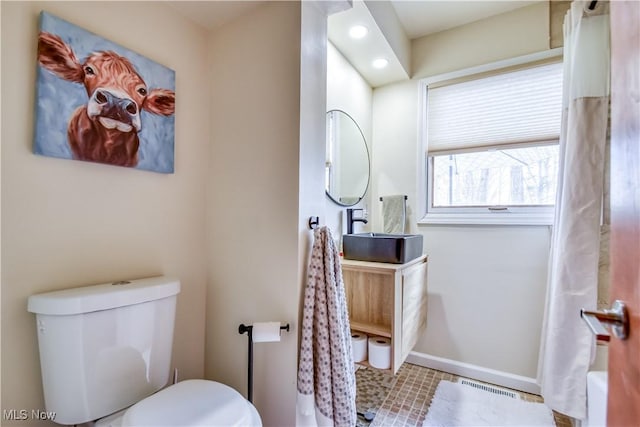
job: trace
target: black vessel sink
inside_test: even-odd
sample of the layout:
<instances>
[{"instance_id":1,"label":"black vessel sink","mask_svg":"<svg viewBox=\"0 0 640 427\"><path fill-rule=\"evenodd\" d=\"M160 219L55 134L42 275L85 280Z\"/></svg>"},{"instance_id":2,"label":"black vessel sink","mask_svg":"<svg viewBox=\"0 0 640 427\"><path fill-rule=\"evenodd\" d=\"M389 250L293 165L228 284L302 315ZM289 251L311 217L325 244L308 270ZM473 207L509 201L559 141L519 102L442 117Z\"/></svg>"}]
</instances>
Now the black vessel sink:
<instances>
[{"instance_id":1,"label":"black vessel sink","mask_svg":"<svg viewBox=\"0 0 640 427\"><path fill-rule=\"evenodd\" d=\"M403 264L421 256L423 248L423 235L371 233L343 234L343 256L345 259L376 262Z\"/></svg>"}]
</instances>

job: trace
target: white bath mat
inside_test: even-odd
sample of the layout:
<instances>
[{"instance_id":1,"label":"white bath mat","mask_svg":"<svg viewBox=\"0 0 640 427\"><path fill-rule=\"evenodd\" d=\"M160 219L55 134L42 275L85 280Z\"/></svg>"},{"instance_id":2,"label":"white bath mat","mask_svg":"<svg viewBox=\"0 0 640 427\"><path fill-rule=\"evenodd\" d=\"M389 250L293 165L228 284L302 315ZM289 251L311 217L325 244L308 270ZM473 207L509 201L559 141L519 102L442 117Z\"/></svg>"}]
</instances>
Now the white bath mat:
<instances>
[{"instance_id":1,"label":"white bath mat","mask_svg":"<svg viewBox=\"0 0 640 427\"><path fill-rule=\"evenodd\" d=\"M523 427L544 426L555 426L552 410L542 403L530 402L484 390L465 384L451 382L443 380L439 383L422 427L487 426L519 426Z\"/></svg>"}]
</instances>

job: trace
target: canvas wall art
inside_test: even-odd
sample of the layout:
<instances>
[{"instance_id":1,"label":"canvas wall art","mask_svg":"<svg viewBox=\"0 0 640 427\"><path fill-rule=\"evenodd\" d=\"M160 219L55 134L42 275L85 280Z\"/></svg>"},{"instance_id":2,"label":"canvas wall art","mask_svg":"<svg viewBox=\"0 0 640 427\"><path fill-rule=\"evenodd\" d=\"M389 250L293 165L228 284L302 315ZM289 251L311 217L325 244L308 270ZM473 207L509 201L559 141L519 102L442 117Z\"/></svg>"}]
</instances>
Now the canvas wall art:
<instances>
[{"instance_id":1,"label":"canvas wall art","mask_svg":"<svg viewBox=\"0 0 640 427\"><path fill-rule=\"evenodd\" d=\"M174 173L175 87L175 72L168 68L112 42L43 11L40 16L40 29L38 37L38 62L36 104L36 123L34 149L35 154L62 158L80 160L141 169L164 173Z\"/></svg>"}]
</instances>

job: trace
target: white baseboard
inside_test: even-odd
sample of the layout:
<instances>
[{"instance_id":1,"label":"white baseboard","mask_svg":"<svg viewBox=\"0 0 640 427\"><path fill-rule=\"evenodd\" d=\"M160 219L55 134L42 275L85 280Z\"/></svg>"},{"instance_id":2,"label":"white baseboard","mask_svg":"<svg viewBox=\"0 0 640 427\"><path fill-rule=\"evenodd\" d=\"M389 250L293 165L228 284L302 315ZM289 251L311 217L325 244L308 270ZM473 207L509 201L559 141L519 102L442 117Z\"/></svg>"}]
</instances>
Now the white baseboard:
<instances>
[{"instance_id":1,"label":"white baseboard","mask_svg":"<svg viewBox=\"0 0 640 427\"><path fill-rule=\"evenodd\" d=\"M540 387L536 382L535 378L526 377L462 362L422 353L411 351L405 362L414 364L481 381L508 388L539 395L540 393Z\"/></svg>"}]
</instances>

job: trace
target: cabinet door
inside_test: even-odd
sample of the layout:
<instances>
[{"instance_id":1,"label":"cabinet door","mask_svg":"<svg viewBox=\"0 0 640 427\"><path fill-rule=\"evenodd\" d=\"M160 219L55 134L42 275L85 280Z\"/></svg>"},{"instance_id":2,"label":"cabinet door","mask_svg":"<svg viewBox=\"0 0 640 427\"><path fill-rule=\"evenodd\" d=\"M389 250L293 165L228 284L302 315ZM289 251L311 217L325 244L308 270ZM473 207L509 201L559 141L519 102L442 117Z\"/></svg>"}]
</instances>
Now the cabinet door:
<instances>
[{"instance_id":1,"label":"cabinet door","mask_svg":"<svg viewBox=\"0 0 640 427\"><path fill-rule=\"evenodd\" d=\"M402 316L401 359L398 365L402 363L407 357L409 353L414 347L422 334L426 326L427 312L427 287L426 283L427 275L427 262L426 261L411 267L404 271L402 277Z\"/></svg>"}]
</instances>

